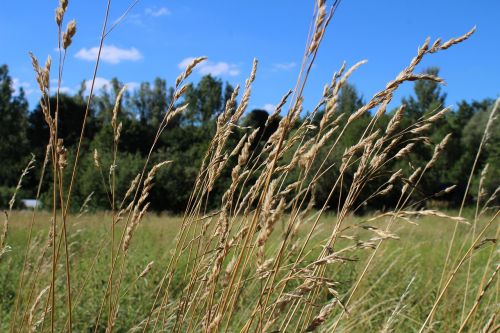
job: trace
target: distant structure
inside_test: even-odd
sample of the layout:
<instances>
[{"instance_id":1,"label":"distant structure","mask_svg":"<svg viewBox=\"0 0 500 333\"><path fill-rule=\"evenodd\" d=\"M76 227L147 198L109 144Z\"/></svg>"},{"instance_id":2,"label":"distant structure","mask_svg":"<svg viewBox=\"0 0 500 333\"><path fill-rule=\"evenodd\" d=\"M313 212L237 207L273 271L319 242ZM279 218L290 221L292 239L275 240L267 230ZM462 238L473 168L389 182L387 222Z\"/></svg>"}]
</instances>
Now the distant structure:
<instances>
[{"instance_id":1,"label":"distant structure","mask_svg":"<svg viewBox=\"0 0 500 333\"><path fill-rule=\"evenodd\" d=\"M21 201L24 207L27 208L34 208L42 206L40 200L32 199L21 199Z\"/></svg>"}]
</instances>

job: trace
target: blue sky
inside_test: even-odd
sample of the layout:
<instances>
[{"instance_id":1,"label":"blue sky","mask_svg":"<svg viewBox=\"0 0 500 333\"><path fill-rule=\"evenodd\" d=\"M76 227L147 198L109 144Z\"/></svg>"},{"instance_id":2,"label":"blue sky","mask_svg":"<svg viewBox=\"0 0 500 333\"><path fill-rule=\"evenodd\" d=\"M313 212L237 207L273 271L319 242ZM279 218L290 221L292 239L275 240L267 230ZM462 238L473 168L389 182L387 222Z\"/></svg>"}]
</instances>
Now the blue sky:
<instances>
[{"instance_id":1,"label":"blue sky","mask_svg":"<svg viewBox=\"0 0 500 333\"><path fill-rule=\"evenodd\" d=\"M250 104L250 108L263 108L276 104L287 90L293 87L297 76L312 13L313 1L270 0L266 1L227 1L141 0L124 21L107 37L105 55L98 74L98 84L102 85L115 76L133 88L141 81L151 81L157 76L165 78L168 84L172 84L180 71L179 65L187 58L206 55L210 60L191 77L196 82L204 73L211 73L233 84L244 83L254 57L259 59L259 69ZM500 34L500 1L428 0L411 1L399 0L343 0L329 27L305 92L305 109L315 106L325 84L345 60L349 66L362 59L369 61L352 76L351 81L366 99L382 88L406 66L426 37L448 39L462 34L477 24L477 32L466 42L439 54L429 56L420 67L438 66L447 84L443 89L448 95L447 104L452 105L463 99L498 98L500 91L500 46L498 42ZM8 64L16 86L26 88L31 109L39 96L27 51L33 51L43 62L48 54L57 60L57 42L54 10L58 1L24 0L21 5L16 1L4 1L0 13L0 63ZM65 22L73 18L77 20L77 34L69 50L62 87L66 91L75 92L82 80L91 78L95 49L98 45L106 4L105 0L70 0ZM111 23L119 17L132 1L113 0L111 6ZM395 99L396 103L411 92L412 85L404 85Z\"/></svg>"}]
</instances>

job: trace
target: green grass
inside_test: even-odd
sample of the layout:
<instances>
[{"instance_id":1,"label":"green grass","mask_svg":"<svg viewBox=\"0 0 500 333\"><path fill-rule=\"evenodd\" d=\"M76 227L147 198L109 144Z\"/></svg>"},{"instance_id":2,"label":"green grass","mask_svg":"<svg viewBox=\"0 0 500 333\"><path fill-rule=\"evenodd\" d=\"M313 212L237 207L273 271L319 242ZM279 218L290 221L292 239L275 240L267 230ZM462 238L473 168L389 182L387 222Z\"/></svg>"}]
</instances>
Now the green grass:
<instances>
[{"instance_id":1,"label":"green grass","mask_svg":"<svg viewBox=\"0 0 500 333\"><path fill-rule=\"evenodd\" d=\"M384 241L348 309L349 314L341 324L342 332L380 331L396 307L401 297L408 288L392 327L398 332L418 331L434 301L450 239L456 222L435 218L423 218L414 225L399 221L392 230L401 239ZM125 332L145 318L150 309L157 291L156 287L159 283L171 257L176 235L182 222L182 218L149 214L141 223L135 235L127 257L127 267L124 271L119 312L115 332ZM92 332L105 290L110 266L109 223L111 216L104 213L70 217L69 239L73 301L73 332ZM0 331L6 331L10 324L9 319L13 306L27 242L31 212L15 212L11 218L8 241L12 250L1 258L0 270ZM435 332L449 332L457 329L462 311L465 282L468 266L467 261L448 290L446 298L436 314L433 327ZM488 278L498 261L498 257L488 260L495 249L493 244L487 244L474 252L471 262L471 275L466 312L471 307L485 273ZM325 276L338 282L337 290L342 298L347 293L366 263L370 251L357 251L352 257L355 261L330 266ZM34 281L36 268L46 241L50 215L46 213L39 213L36 217L33 233L33 242L26 277ZM471 327L480 328L498 308L498 282L488 292L472 321ZM56 314L57 327L62 327L66 318L64 260L60 260L56 293L58 308ZM320 231L314 235L309 256L314 258L321 248L322 241L330 231L335 221L335 216L326 216L321 221ZM471 226L459 225L456 244L452 252L452 262L461 257L471 240ZM46 254L34 288L31 304L41 290L50 284L51 266L50 252ZM181 276L187 263L180 261L171 288L172 297L179 297ZM278 246L282 229L279 225L266 249L266 257L271 257ZM155 261L152 270L144 278L136 279L150 261ZM245 300L257 293L244 289L239 306L244 309ZM360 217L350 217L348 225L354 226L367 219ZM233 325L239 327L245 316L245 311L239 311L240 318L235 318ZM103 311L101 332L105 331L107 311ZM498 224L494 224L486 237L493 237ZM369 231L361 231L361 237L374 237ZM30 291L29 287L21 291L25 300ZM29 312L23 301L20 313ZM44 302L36 314L36 318L41 317ZM304 225L303 236L308 227ZM350 229L342 233L349 235ZM478 222L485 223L486 217Z\"/></svg>"}]
</instances>

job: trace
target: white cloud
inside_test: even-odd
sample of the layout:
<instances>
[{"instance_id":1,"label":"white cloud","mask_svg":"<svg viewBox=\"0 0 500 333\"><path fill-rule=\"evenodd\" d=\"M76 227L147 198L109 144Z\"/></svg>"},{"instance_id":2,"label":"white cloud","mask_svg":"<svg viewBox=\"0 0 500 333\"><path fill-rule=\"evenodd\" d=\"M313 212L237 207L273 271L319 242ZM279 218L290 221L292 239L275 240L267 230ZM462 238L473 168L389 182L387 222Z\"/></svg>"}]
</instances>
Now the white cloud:
<instances>
[{"instance_id":1,"label":"white cloud","mask_svg":"<svg viewBox=\"0 0 500 333\"><path fill-rule=\"evenodd\" d=\"M298 65L294 62L290 62L286 63L277 63L273 64L273 71L288 71L296 67Z\"/></svg>"},{"instance_id":2,"label":"white cloud","mask_svg":"<svg viewBox=\"0 0 500 333\"><path fill-rule=\"evenodd\" d=\"M183 70L196 58L192 57L189 57L184 59L178 64L178 68L182 70ZM198 66L200 66L199 64Z\"/></svg>"},{"instance_id":3,"label":"white cloud","mask_svg":"<svg viewBox=\"0 0 500 333\"><path fill-rule=\"evenodd\" d=\"M30 83L25 81L21 81L21 80L17 78L13 78L12 81L11 86L14 91L14 93L18 94L21 87L24 91L25 95L29 95L33 93L34 91L34 89L32 88Z\"/></svg>"},{"instance_id":4,"label":"white cloud","mask_svg":"<svg viewBox=\"0 0 500 333\"><path fill-rule=\"evenodd\" d=\"M67 86L64 86L64 81L61 81L60 92L61 93L67 94L71 95L75 93L77 89L72 88ZM58 79L51 79L50 82L50 88L52 93L55 93L57 90L58 83Z\"/></svg>"},{"instance_id":5,"label":"white cloud","mask_svg":"<svg viewBox=\"0 0 500 333\"><path fill-rule=\"evenodd\" d=\"M200 73L204 75L209 74L216 76L223 75L236 76L240 73L236 65L225 63L227 62L219 62L215 63L210 63L202 64L199 69Z\"/></svg>"},{"instance_id":6,"label":"white cloud","mask_svg":"<svg viewBox=\"0 0 500 333\"><path fill-rule=\"evenodd\" d=\"M94 86L94 92L98 92L102 89L110 86L110 81L104 78L100 77L96 77L95 79ZM90 89L92 84L92 80L86 80L85 83L86 91L85 89L85 93L87 96L90 92Z\"/></svg>"},{"instance_id":7,"label":"white cloud","mask_svg":"<svg viewBox=\"0 0 500 333\"><path fill-rule=\"evenodd\" d=\"M94 94L99 94L101 90L105 88L110 89L111 85L111 81L105 78L100 77L96 77L94 85ZM137 89L140 85L140 83L133 81L125 83L127 87L127 91L132 92ZM92 82L92 80L86 80L85 83L86 90L85 91L85 95L88 95L90 93L90 89Z\"/></svg>"},{"instance_id":8,"label":"white cloud","mask_svg":"<svg viewBox=\"0 0 500 333\"><path fill-rule=\"evenodd\" d=\"M144 24L142 18L143 15L141 14L134 14L130 13L124 18L124 22L130 23L134 24L138 26L144 26ZM122 18L120 18L122 17L118 18L112 23L115 24L119 23Z\"/></svg>"},{"instance_id":9,"label":"white cloud","mask_svg":"<svg viewBox=\"0 0 500 333\"><path fill-rule=\"evenodd\" d=\"M68 94L70 95L75 93L75 90L72 88L65 86L61 86L60 88L60 92L63 93Z\"/></svg>"},{"instance_id":10,"label":"white cloud","mask_svg":"<svg viewBox=\"0 0 500 333\"><path fill-rule=\"evenodd\" d=\"M117 64L123 61L136 61L142 59L142 55L139 50L133 47L128 49L119 48L113 45L103 45L101 53L101 60L113 64ZM94 61L96 60L99 48L97 47L93 47L89 49L85 48L80 49L76 54L75 57L81 59L90 61Z\"/></svg>"},{"instance_id":11,"label":"white cloud","mask_svg":"<svg viewBox=\"0 0 500 333\"><path fill-rule=\"evenodd\" d=\"M225 75L230 76L236 76L240 74L240 71L237 65L224 62L218 62L204 61L197 66L196 69L201 75L205 75L209 74L215 76L221 76ZM183 71L189 63L190 64L194 58L190 57L182 60L177 66Z\"/></svg>"},{"instance_id":12,"label":"white cloud","mask_svg":"<svg viewBox=\"0 0 500 333\"><path fill-rule=\"evenodd\" d=\"M166 16L171 14L171 12L168 8L164 7L162 7L158 9L148 8L145 9L145 14L149 16L155 17Z\"/></svg>"},{"instance_id":13,"label":"white cloud","mask_svg":"<svg viewBox=\"0 0 500 333\"><path fill-rule=\"evenodd\" d=\"M264 104L266 105L262 106L262 109L270 113L274 112L276 108L276 106L272 104Z\"/></svg>"}]
</instances>

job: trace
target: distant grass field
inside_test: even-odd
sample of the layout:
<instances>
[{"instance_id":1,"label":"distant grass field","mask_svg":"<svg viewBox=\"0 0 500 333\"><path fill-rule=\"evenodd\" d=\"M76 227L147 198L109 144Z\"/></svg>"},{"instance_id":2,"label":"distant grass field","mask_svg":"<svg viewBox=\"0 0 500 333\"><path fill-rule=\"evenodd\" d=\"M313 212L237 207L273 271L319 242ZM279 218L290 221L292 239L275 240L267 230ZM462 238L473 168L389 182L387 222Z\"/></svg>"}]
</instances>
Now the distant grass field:
<instances>
[{"instance_id":1,"label":"distant grass field","mask_svg":"<svg viewBox=\"0 0 500 333\"><path fill-rule=\"evenodd\" d=\"M416 220L417 225L399 221L391 231L399 238L384 241L348 309L348 315L342 324L343 332L383 331L387 321L391 319L391 328L399 332L411 332L419 329L433 303L455 222L443 219L429 217ZM125 332L141 322L150 310L160 281L170 259L176 235L183 218L150 214L141 222L127 256L128 263L123 278L117 324L114 332ZM92 331L107 282L102 278L108 276L110 256L109 231L111 216L105 212L80 216L72 216L69 220L69 239L73 302L73 331L78 332ZM0 331L7 331L19 277L23 264L31 212L15 212L11 218L8 243L11 247L10 252L1 258L0 273ZM47 240L50 218L49 213L37 213L33 235L33 244L26 275L30 280L38 276L34 291L27 288L22 291L25 297L31 292L36 297L42 289L50 284L51 267L50 255L46 254L42 260L40 249ZM436 314L433 326L435 331L448 332L456 330L462 312L465 278L468 268L467 262L448 290L445 301ZM467 309L471 307L482 280L487 279L498 263L498 255L491 260L492 251L498 251L495 244L487 243L474 252L471 261ZM367 258L357 256L339 266L330 267L325 276L339 283L336 289L343 298L366 263ZM489 290L472 321L473 327L481 327L498 308L498 279L494 287ZM331 215L321 218L319 231L313 235L311 252L319 253L322 242L335 223L335 216ZM452 252L453 261L461 256L471 240L471 226L459 225L456 244ZM64 265L61 259L59 266L61 271L57 279L58 314L65 314ZM283 227L278 222L276 231L266 250L266 256L271 257L278 246ZM352 226L364 221L370 217L350 217L346 225ZM174 299L182 288L175 286L181 280L174 277L171 288ZM151 271L144 277L137 278L150 261L154 261ZM498 230L498 222L488 232L487 237L493 238ZM186 273L182 268L186 263L179 262L177 272L179 276ZM64 326L65 315L58 315L58 327ZM35 268L40 260L44 261L38 273ZM30 309L22 309L21 313L28 317ZM107 320L101 320L103 333ZM245 298L241 298L241 307L245 306ZM309 229L305 225L301 237ZM371 251L362 251L367 257ZM488 216L478 223L486 222ZM342 233L348 235L349 229ZM235 318L236 327L239 319ZM251 292L245 297L251 297Z\"/></svg>"}]
</instances>

